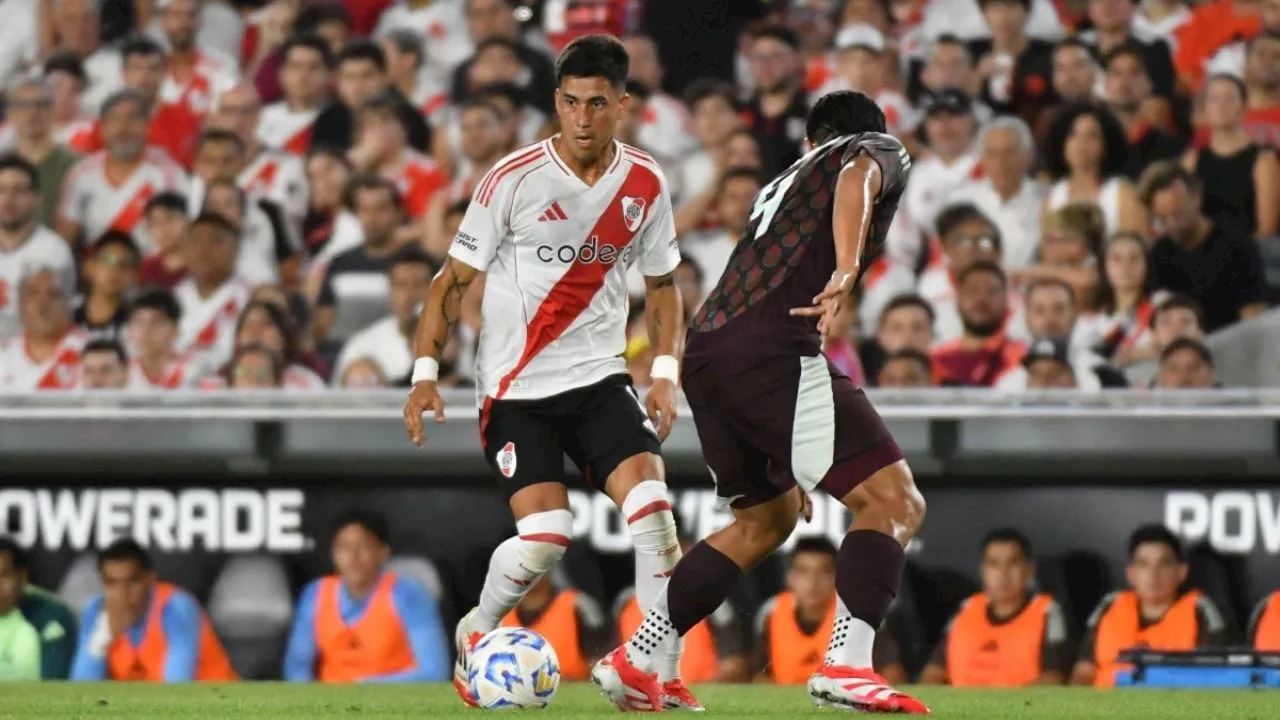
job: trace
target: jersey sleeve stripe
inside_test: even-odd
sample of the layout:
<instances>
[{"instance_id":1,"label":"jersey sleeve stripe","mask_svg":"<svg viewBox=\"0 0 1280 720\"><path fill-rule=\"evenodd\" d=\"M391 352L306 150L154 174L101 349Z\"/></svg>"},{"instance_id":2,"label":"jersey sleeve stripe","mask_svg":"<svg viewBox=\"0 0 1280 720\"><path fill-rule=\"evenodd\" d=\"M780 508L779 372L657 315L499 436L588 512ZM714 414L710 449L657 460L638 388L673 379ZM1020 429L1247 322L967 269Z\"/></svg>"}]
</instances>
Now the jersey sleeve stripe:
<instances>
[{"instance_id":1,"label":"jersey sleeve stripe","mask_svg":"<svg viewBox=\"0 0 1280 720\"><path fill-rule=\"evenodd\" d=\"M543 151L542 143L540 143L533 148L523 152L518 152L501 162L488 173L481 183L476 193L476 199L483 205L487 206L497 184L512 170L540 155Z\"/></svg>"},{"instance_id":2,"label":"jersey sleeve stripe","mask_svg":"<svg viewBox=\"0 0 1280 720\"><path fill-rule=\"evenodd\" d=\"M521 168L536 162L541 159L543 153L539 152L528 157L503 169L503 171L496 176L493 181L479 199L480 204L487 207L491 201L497 187L507 175Z\"/></svg>"},{"instance_id":3,"label":"jersey sleeve stripe","mask_svg":"<svg viewBox=\"0 0 1280 720\"><path fill-rule=\"evenodd\" d=\"M626 153L639 159L652 163L656 163L655 159L650 155L629 145L623 145L624 149Z\"/></svg>"}]
</instances>

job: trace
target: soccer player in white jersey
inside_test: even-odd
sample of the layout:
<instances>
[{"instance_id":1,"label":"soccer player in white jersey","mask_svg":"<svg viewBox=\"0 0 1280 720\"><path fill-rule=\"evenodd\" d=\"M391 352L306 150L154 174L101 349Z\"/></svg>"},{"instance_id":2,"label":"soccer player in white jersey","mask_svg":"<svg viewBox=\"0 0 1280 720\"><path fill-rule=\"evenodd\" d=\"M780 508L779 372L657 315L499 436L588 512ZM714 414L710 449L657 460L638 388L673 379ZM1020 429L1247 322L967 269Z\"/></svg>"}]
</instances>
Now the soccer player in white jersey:
<instances>
[{"instance_id":1,"label":"soccer player in white jersey","mask_svg":"<svg viewBox=\"0 0 1280 720\"><path fill-rule=\"evenodd\" d=\"M18 285L19 309L22 325L22 333L0 343L0 391L21 392L75 389L79 383L80 353L89 338L72 324L69 287L61 270L37 266L28 266Z\"/></svg>"},{"instance_id":2,"label":"soccer player in white jersey","mask_svg":"<svg viewBox=\"0 0 1280 720\"><path fill-rule=\"evenodd\" d=\"M425 443L422 414L429 410L442 423L445 409L436 385L442 348L458 321L462 297L481 271L486 274L477 367L483 452L509 499L518 533L495 550L479 603L458 625L455 686L465 703L473 703L465 681L470 651L564 555L573 531L563 469L567 454L589 483L607 493L623 512L635 545L637 597L647 608L681 555L659 451L676 415L675 393L682 311L673 273L680 261L666 179L651 157L613 139L630 101L624 90L629 58L616 38L586 35L567 46L558 61L556 104L563 134L517 151L498 163L477 189L441 271L434 280L419 325L412 389L404 411L406 428L416 445ZM626 271L634 263L645 277L648 326L655 353L653 386L641 404L623 361L628 306ZM664 645L659 677L663 704L670 708L702 708L679 678L680 644Z\"/></svg>"},{"instance_id":3,"label":"soccer player in white jersey","mask_svg":"<svg viewBox=\"0 0 1280 720\"><path fill-rule=\"evenodd\" d=\"M64 283L69 287L75 273L74 259L66 242L59 236L36 222L36 209L40 189L38 171L29 162L15 155L0 158L0 341L15 336L19 331L17 292L24 269L36 266L52 268L62 275Z\"/></svg>"},{"instance_id":4,"label":"soccer player in white jersey","mask_svg":"<svg viewBox=\"0 0 1280 720\"><path fill-rule=\"evenodd\" d=\"M284 44L281 53L282 64L278 73L283 99L263 107L257 130L258 139L269 148L298 156L305 156L310 146L313 124L328 100L333 58L327 43L318 36L294 36Z\"/></svg>"}]
</instances>

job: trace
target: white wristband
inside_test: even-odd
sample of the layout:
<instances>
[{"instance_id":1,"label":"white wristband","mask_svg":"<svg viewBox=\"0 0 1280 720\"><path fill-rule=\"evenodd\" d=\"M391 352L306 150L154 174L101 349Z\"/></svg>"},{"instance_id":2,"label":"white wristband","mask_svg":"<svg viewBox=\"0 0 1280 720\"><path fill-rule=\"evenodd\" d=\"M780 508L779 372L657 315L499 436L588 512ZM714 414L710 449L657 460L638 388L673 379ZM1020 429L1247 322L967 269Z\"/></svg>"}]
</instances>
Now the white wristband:
<instances>
[{"instance_id":1,"label":"white wristband","mask_svg":"<svg viewBox=\"0 0 1280 720\"><path fill-rule=\"evenodd\" d=\"M654 379L663 379L678 384L679 380L679 362L674 356L668 355L662 355L654 358L651 369L651 377Z\"/></svg>"},{"instance_id":2,"label":"white wristband","mask_svg":"<svg viewBox=\"0 0 1280 720\"><path fill-rule=\"evenodd\" d=\"M415 385L420 382L427 381L435 382L438 381L439 371L439 363L435 359L428 357L422 357L415 360L411 381L411 385Z\"/></svg>"}]
</instances>

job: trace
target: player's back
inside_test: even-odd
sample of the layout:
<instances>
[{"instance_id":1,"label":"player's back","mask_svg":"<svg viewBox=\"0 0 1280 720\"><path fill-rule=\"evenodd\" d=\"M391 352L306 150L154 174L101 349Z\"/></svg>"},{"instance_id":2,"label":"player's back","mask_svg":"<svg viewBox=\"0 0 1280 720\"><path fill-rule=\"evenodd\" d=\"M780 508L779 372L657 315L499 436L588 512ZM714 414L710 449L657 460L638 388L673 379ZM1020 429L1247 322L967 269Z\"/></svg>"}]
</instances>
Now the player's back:
<instances>
[{"instance_id":1,"label":"player's back","mask_svg":"<svg viewBox=\"0 0 1280 720\"><path fill-rule=\"evenodd\" d=\"M837 137L809 152L757 193L747 225L719 281L691 323L686 358L694 364L712 356L817 355L822 345L813 319L791 317L791 308L810 306L834 273L836 260L832 224L837 179L844 167L862 153L876 161L882 172L881 192L875 200L870 230L863 248L863 268L881 251L912 164L902 144L893 137L878 133L862 133Z\"/></svg>"}]
</instances>

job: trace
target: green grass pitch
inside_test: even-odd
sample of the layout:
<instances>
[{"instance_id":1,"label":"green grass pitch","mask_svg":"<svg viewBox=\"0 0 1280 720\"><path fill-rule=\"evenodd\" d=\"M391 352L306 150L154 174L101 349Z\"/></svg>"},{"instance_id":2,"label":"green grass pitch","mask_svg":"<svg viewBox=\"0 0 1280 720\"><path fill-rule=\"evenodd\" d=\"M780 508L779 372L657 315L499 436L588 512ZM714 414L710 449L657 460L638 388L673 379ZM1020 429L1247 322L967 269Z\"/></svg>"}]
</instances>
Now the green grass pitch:
<instances>
[{"instance_id":1,"label":"green grass pitch","mask_svg":"<svg viewBox=\"0 0 1280 720\"><path fill-rule=\"evenodd\" d=\"M235 720L300 720L390 718L477 720L485 711L464 709L448 685L389 686L385 685L330 686L264 684L151 686L123 684L0 685L0 719L45 720L200 720L206 718L227 718ZM1102 692L1085 689L1052 688L1002 691L978 691L926 688L918 693L933 709L933 717L960 720L1074 720L1080 718L1175 720L1274 720L1280 717L1280 691L1195 691L1121 690ZM754 686L706 686L695 689L708 708L707 717L791 720L799 716L840 716L843 711L814 709L801 687ZM568 684L561 687L551 707L543 711L506 711L501 714L553 718L606 718L619 715L590 685Z\"/></svg>"}]
</instances>

